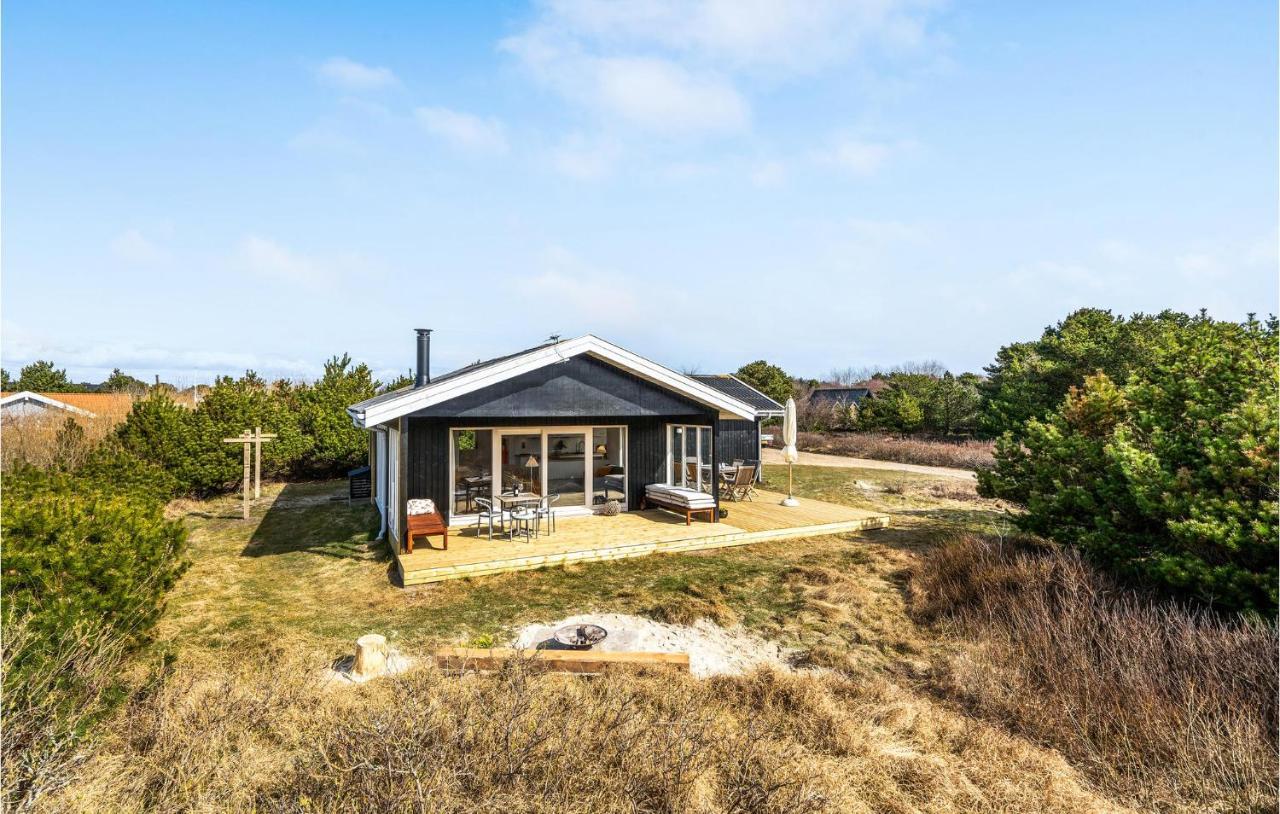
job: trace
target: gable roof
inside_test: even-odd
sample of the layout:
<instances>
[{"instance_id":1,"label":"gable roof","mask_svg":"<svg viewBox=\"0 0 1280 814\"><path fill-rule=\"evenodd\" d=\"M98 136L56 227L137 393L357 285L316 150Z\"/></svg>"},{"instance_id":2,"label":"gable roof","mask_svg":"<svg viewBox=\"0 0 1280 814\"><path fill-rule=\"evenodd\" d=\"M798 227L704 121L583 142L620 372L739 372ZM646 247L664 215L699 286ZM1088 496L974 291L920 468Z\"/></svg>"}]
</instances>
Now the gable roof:
<instances>
[{"instance_id":1,"label":"gable roof","mask_svg":"<svg viewBox=\"0 0 1280 814\"><path fill-rule=\"evenodd\" d=\"M838 403L847 404L851 402L856 405L860 405L863 400L872 394L869 388L862 386L850 386L848 387L820 387L813 390L810 394L809 399L812 404Z\"/></svg>"},{"instance_id":2,"label":"gable roof","mask_svg":"<svg viewBox=\"0 0 1280 814\"><path fill-rule=\"evenodd\" d=\"M692 400L737 418L754 419L757 413L753 406L695 379L676 372L588 333L573 339L546 343L520 352L473 364L434 378L423 387L406 387L348 406L348 413L357 427L369 427L495 384L533 370L580 355L589 355L650 382L683 395Z\"/></svg>"},{"instance_id":3,"label":"gable roof","mask_svg":"<svg viewBox=\"0 0 1280 814\"><path fill-rule=\"evenodd\" d=\"M784 406L732 374L693 374L691 378L715 388L728 395L744 402L756 409L757 416L762 417L781 415L784 411Z\"/></svg>"}]
</instances>

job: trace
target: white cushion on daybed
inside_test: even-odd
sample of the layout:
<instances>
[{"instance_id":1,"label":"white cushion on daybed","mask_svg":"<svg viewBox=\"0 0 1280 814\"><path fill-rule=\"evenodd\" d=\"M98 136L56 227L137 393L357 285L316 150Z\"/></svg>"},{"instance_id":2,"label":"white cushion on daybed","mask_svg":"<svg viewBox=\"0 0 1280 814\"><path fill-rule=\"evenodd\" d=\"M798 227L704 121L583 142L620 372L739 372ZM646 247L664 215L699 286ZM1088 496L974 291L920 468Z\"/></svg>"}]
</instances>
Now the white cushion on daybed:
<instances>
[{"instance_id":1,"label":"white cushion on daybed","mask_svg":"<svg viewBox=\"0 0 1280 814\"><path fill-rule=\"evenodd\" d=\"M410 499L407 503L407 515L413 516L427 514L431 514L435 512L435 507L432 499Z\"/></svg>"},{"instance_id":2,"label":"white cushion on daybed","mask_svg":"<svg viewBox=\"0 0 1280 814\"><path fill-rule=\"evenodd\" d=\"M713 496L697 490L684 487L670 486L659 484L648 484L646 488L646 493L655 499L679 505L688 508L714 508L716 504Z\"/></svg>"}]
</instances>

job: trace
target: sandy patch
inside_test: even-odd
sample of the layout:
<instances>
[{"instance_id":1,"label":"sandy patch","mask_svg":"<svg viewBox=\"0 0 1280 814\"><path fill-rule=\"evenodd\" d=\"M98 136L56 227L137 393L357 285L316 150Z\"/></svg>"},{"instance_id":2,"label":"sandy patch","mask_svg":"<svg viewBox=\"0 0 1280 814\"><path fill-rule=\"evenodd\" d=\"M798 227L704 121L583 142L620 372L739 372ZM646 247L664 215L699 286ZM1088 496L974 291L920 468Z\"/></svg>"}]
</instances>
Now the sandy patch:
<instances>
[{"instance_id":1,"label":"sandy patch","mask_svg":"<svg viewBox=\"0 0 1280 814\"><path fill-rule=\"evenodd\" d=\"M790 658L794 652L739 628L725 629L707 620L700 620L691 626L665 624L637 616L622 614L581 614L546 624L532 624L522 628L510 646L521 648L533 648L549 640L556 629L568 625L586 623L600 625L608 631L608 638L591 649L609 652L646 652L687 653L690 658L690 671L696 677L746 673L760 666L769 666L782 670L791 671Z\"/></svg>"}]
</instances>

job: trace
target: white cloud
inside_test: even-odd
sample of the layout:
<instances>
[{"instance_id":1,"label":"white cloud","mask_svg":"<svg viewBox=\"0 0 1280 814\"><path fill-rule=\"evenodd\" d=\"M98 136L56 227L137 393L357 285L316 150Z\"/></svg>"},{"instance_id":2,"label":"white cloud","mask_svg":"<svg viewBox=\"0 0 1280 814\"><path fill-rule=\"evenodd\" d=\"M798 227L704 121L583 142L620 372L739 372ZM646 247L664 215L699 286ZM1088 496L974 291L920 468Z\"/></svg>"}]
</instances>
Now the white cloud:
<instances>
[{"instance_id":1,"label":"white cloud","mask_svg":"<svg viewBox=\"0 0 1280 814\"><path fill-rule=\"evenodd\" d=\"M539 271L532 276L521 276L513 288L521 299L522 311L562 315L571 322L553 327L568 334L597 330L601 314L607 314L608 323L615 327L634 323L647 313L647 309L642 309L625 277L607 269L601 269L585 262L571 252L559 246L552 246L544 251L538 262Z\"/></svg>"},{"instance_id":2,"label":"white cloud","mask_svg":"<svg viewBox=\"0 0 1280 814\"><path fill-rule=\"evenodd\" d=\"M663 51L724 68L786 72L808 71L843 61L872 46L894 50L914 48L926 40L926 22L936 3L918 0L702 0L551 0L543 2L532 26L507 42L524 42L543 51L558 44L576 45L584 49L615 49L620 52Z\"/></svg>"},{"instance_id":3,"label":"white cloud","mask_svg":"<svg viewBox=\"0 0 1280 814\"><path fill-rule=\"evenodd\" d=\"M934 4L925 0L693 0L545 0L524 30L499 42L500 49L515 56L539 82L607 121L639 127L643 132L676 135L742 131L751 123L751 107L743 86L759 81L768 82L846 62L874 46L882 50L914 49L927 39L925 27Z\"/></svg>"},{"instance_id":4,"label":"white cloud","mask_svg":"<svg viewBox=\"0 0 1280 814\"><path fill-rule=\"evenodd\" d=\"M248 270L258 275L294 283L312 283L325 281L329 275L321 271L314 262L295 253L278 243L266 238L252 235L243 239L239 247L239 255Z\"/></svg>"},{"instance_id":5,"label":"white cloud","mask_svg":"<svg viewBox=\"0 0 1280 814\"><path fill-rule=\"evenodd\" d=\"M785 182L787 174L786 166L778 161L766 161L757 165L751 170L750 177L752 184L758 187L769 188L778 186Z\"/></svg>"},{"instance_id":6,"label":"white cloud","mask_svg":"<svg viewBox=\"0 0 1280 814\"><path fill-rule=\"evenodd\" d=\"M677 64L662 59L625 57L596 60L593 66L594 83L592 103L606 113L651 132L670 134L742 130L749 120L748 104L730 84L713 76L692 74Z\"/></svg>"},{"instance_id":7,"label":"white cloud","mask_svg":"<svg viewBox=\"0 0 1280 814\"><path fill-rule=\"evenodd\" d=\"M614 142L606 140L591 141L581 134L574 134L552 152L552 164L559 172L579 180L598 180L610 174L621 153L619 146Z\"/></svg>"},{"instance_id":8,"label":"white cloud","mask_svg":"<svg viewBox=\"0 0 1280 814\"><path fill-rule=\"evenodd\" d=\"M879 171L902 146L891 143L864 140L853 138L844 138L838 140L826 150L820 152L817 157L820 163L836 167L857 176L870 176Z\"/></svg>"},{"instance_id":9,"label":"white cloud","mask_svg":"<svg viewBox=\"0 0 1280 814\"><path fill-rule=\"evenodd\" d=\"M168 256L168 252L145 236L138 229L129 229L115 237L110 244L111 252L118 258L128 263L140 265L150 265L164 261Z\"/></svg>"},{"instance_id":10,"label":"white cloud","mask_svg":"<svg viewBox=\"0 0 1280 814\"><path fill-rule=\"evenodd\" d=\"M499 154L507 152L508 148L503 125L496 119L479 117L471 114L442 107L420 107L415 112L415 116L422 127L428 132L457 148L470 152Z\"/></svg>"},{"instance_id":11,"label":"white cloud","mask_svg":"<svg viewBox=\"0 0 1280 814\"><path fill-rule=\"evenodd\" d=\"M167 381L181 385L197 382L209 382L215 374L238 374L249 369L276 375L314 376L318 367L315 361L257 352L227 351L175 347L171 345L158 347L125 340L104 339L100 335L91 342L80 343L62 336L53 337L30 332L10 323L5 326L3 363L6 369L16 369L37 359L54 359L59 367L65 367L73 379L96 381L105 377L115 367L137 375L159 373Z\"/></svg>"},{"instance_id":12,"label":"white cloud","mask_svg":"<svg viewBox=\"0 0 1280 814\"><path fill-rule=\"evenodd\" d=\"M364 91L381 89L392 86L398 83L396 76L389 68L365 65L345 57L338 56L329 59L317 66L316 75L325 83L343 90L352 91Z\"/></svg>"},{"instance_id":13,"label":"white cloud","mask_svg":"<svg viewBox=\"0 0 1280 814\"><path fill-rule=\"evenodd\" d=\"M233 265L249 275L299 288L323 288L327 290L357 279L365 281L382 278L386 271L378 264L356 252L328 252L323 255L310 255L301 253L267 237L251 234L242 239L236 248Z\"/></svg>"}]
</instances>

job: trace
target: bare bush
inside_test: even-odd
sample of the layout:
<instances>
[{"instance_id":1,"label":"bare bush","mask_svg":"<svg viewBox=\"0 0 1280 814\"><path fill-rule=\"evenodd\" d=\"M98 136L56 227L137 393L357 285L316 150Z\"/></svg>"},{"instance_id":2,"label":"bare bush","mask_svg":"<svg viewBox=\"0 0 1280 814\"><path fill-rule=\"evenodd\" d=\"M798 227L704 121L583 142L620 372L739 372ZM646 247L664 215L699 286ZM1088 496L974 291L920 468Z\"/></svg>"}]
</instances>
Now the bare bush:
<instances>
[{"instance_id":1,"label":"bare bush","mask_svg":"<svg viewBox=\"0 0 1280 814\"><path fill-rule=\"evenodd\" d=\"M5 416L0 422L0 468L7 472L22 461L43 468L59 465L75 468L85 461L90 452L128 415L127 402L120 402L113 413L105 413L90 417L78 415L70 416L62 410L52 409L36 414L17 416Z\"/></svg>"},{"instance_id":2,"label":"bare bush","mask_svg":"<svg viewBox=\"0 0 1280 814\"><path fill-rule=\"evenodd\" d=\"M968 536L935 549L921 564L912 583L914 612L921 620L938 622L970 642L961 655L939 658L934 671L937 689L977 714L1001 722L1062 751L1102 786L1150 810L1273 810L1277 802L1277 647L1275 626L1256 619L1218 617L1170 603L1157 603L1116 587L1073 552Z\"/></svg>"},{"instance_id":3,"label":"bare bush","mask_svg":"<svg viewBox=\"0 0 1280 814\"><path fill-rule=\"evenodd\" d=\"M924 465L971 469L989 468L994 465L993 446L991 442L971 440L955 441L893 436L879 433L846 433L832 434L801 432L796 446L803 451Z\"/></svg>"},{"instance_id":4,"label":"bare bush","mask_svg":"<svg viewBox=\"0 0 1280 814\"><path fill-rule=\"evenodd\" d=\"M429 667L359 686L325 686L298 648L261 646L240 651L242 661L181 664L154 692L136 695L81 766L76 782L43 807L53 811L234 811L631 812L792 812L1026 810L1081 813L1099 810L1099 803L1056 758L1000 732L928 704L875 676L793 675L766 671L705 681L663 670L616 672L592 679L543 673L518 660L496 673L449 676Z\"/></svg>"},{"instance_id":5,"label":"bare bush","mask_svg":"<svg viewBox=\"0 0 1280 814\"><path fill-rule=\"evenodd\" d=\"M37 631L28 617L7 619L3 628L4 641L0 653L3 693L0 705L4 729L0 744L0 791L5 811L29 811L48 795L61 789L73 780L81 758L79 746L87 728L111 708L110 691L120 683L119 672L124 661L124 639L86 621L52 639Z\"/></svg>"}]
</instances>

